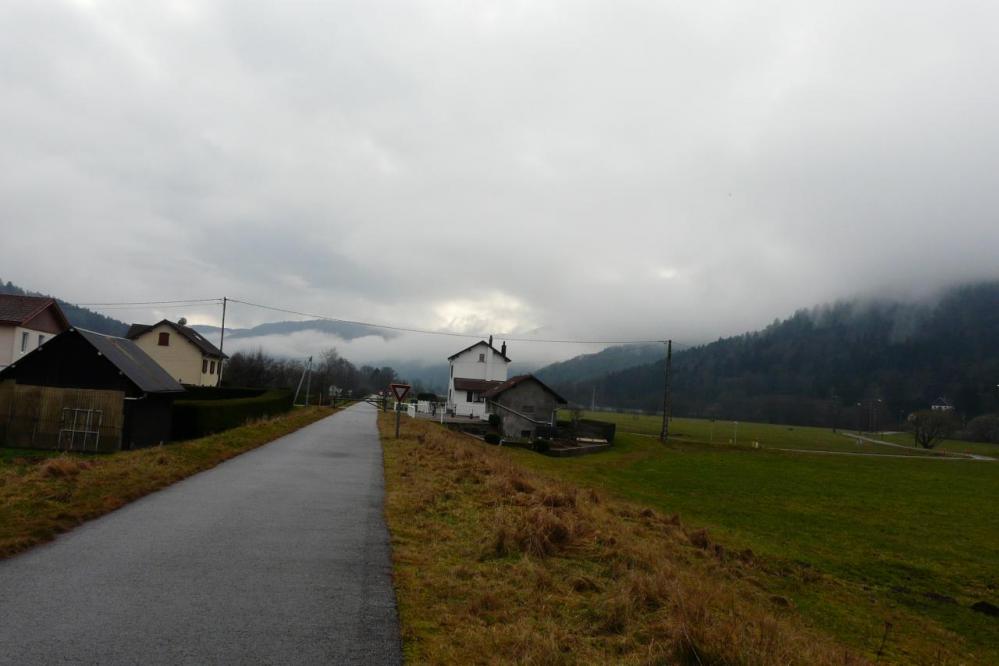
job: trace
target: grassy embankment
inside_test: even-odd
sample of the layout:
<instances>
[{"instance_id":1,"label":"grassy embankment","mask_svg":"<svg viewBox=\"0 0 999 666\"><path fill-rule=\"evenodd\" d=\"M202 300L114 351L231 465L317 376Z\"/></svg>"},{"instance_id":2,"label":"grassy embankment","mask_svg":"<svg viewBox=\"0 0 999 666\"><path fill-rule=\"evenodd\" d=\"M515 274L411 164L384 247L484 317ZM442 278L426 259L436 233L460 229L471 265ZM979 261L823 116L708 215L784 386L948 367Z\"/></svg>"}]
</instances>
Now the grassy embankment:
<instances>
[{"instance_id":1,"label":"grassy embankment","mask_svg":"<svg viewBox=\"0 0 999 666\"><path fill-rule=\"evenodd\" d=\"M280 417L260 421L203 438L157 447L106 454L56 454L52 452L0 449L0 558L9 556L34 545L47 541L83 522L114 510L129 502L305 426L333 413L331 408L310 407L296 410Z\"/></svg>"},{"instance_id":2,"label":"grassy embankment","mask_svg":"<svg viewBox=\"0 0 999 666\"><path fill-rule=\"evenodd\" d=\"M773 589L792 598L809 621L868 651L880 641L885 620L893 624L888 650L900 661L937 661L949 655L959 662L994 663L999 660L999 621L969 608L980 600L999 605L999 512L982 510L993 505L999 485L999 463L800 454L750 448L755 439L762 447L841 450L897 455L899 448L857 444L823 429L739 423L739 447L731 445L733 423L715 422L715 445L708 445L711 423L677 418L672 429L678 440L665 448L647 434L658 431L659 418L594 412L591 417L618 421L620 435L613 451L568 463L514 451L507 453L522 464L662 510L677 511L686 519L709 528L727 546L752 549L779 568L809 570L822 584L800 585L793 577ZM962 443L952 443L951 452L960 452Z\"/></svg>"},{"instance_id":3,"label":"grassy embankment","mask_svg":"<svg viewBox=\"0 0 999 666\"><path fill-rule=\"evenodd\" d=\"M824 447L816 429L740 425L740 447L693 442L696 425L676 420L674 432L685 430L687 439L664 447L653 438L627 433L623 427L613 451L583 458L553 459L517 449L496 449L468 441L455 450L485 451L490 460L499 457L516 476L527 468L574 488L596 489L629 506L649 507L659 515L678 513L684 524L708 528L708 542L719 541L728 553L752 550L752 564L711 572L731 594L741 595L743 582L793 607L805 623L873 659L891 622L882 659L905 663L994 663L999 657L999 622L968 607L979 600L996 602L999 566L999 515L981 509L992 504L999 484L999 464L973 462L796 454L743 447L742 432L753 432L761 443L779 441L788 448ZM544 596L532 591L529 572L540 566L555 578L579 576L603 557L557 559L558 575L547 560L484 560L489 566L477 563L501 524L529 530L531 501L507 490L509 501L488 494L490 476L477 472L484 488L465 482L463 453L453 460L404 438L398 445L386 440L390 495L389 515L394 535L408 650L422 659L436 659L439 642L465 629L452 627L448 618L477 603L472 590L493 591L502 599L545 606ZM669 555L663 561L674 566L677 549L658 543L660 537L610 513L606 518L619 523L630 542ZM660 610L639 613L638 628L622 640L631 647L654 639L676 641L654 618L669 612ZM518 630L523 643L532 641L529 619L509 626L511 611L494 614L488 628L498 650ZM599 595L576 598L562 588L558 603L586 616L607 607ZM568 624L587 646L596 640L592 659L607 647L591 625ZM752 650L742 643L722 661L754 661ZM675 528L671 537L680 543L694 528ZM603 579L602 591L621 588L612 575ZM435 584L427 581L439 575L447 579ZM417 424L405 421L409 436ZM640 425L653 431L651 420Z\"/></svg>"},{"instance_id":4,"label":"grassy embankment","mask_svg":"<svg viewBox=\"0 0 999 666\"><path fill-rule=\"evenodd\" d=\"M823 631L804 625L789 598L771 591L773 574L749 551L734 551L715 543L703 530L686 526L681 518L534 472L508 457L509 451L484 445L430 423L403 419L401 439L393 439L394 418L380 415L387 483L386 513L392 537L395 578L407 660L414 663L644 663L847 664L864 662Z\"/></svg>"}]
</instances>

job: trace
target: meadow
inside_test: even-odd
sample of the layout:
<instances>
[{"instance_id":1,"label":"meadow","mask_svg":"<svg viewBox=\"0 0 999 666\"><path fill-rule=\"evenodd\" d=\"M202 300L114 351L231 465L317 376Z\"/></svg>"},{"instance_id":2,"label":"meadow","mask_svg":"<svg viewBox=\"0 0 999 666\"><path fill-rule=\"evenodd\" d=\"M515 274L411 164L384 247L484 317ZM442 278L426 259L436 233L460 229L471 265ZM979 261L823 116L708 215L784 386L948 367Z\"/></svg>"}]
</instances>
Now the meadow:
<instances>
[{"instance_id":1,"label":"meadow","mask_svg":"<svg viewBox=\"0 0 999 666\"><path fill-rule=\"evenodd\" d=\"M765 585L791 600L808 621L870 654L886 639L896 659L906 662L961 662L996 663L999 659L999 619L971 609L982 602L999 605L999 512L990 509L999 495L999 463L946 459L913 448L908 458L905 449L858 443L840 434L821 429L742 423L723 422L676 419L672 424L673 439L665 446L656 439L660 424L657 418L627 414L593 413L586 416L618 422L618 436L612 451L582 458L553 459L518 449L505 449L506 456L525 467L666 512L677 512L686 523L705 527L726 549L751 549L775 575ZM804 449L882 454L864 457L781 451L777 449ZM948 443L942 449L957 451L964 443Z\"/></svg>"}]
</instances>

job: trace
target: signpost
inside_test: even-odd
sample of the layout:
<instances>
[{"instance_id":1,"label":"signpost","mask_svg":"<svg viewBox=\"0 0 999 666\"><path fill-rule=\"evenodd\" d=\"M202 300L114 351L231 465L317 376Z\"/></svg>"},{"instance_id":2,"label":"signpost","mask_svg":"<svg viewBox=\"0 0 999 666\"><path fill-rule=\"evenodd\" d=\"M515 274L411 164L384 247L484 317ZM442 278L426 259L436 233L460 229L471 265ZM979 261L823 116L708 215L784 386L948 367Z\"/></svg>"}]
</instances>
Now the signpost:
<instances>
[{"instance_id":1,"label":"signpost","mask_svg":"<svg viewBox=\"0 0 999 666\"><path fill-rule=\"evenodd\" d=\"M409 384L391 383L390 388L396 400L395 408L396 412L395 437L397 439L399 438L400 424L400 405L411 388Z\"/></svg>"}]
</instances>

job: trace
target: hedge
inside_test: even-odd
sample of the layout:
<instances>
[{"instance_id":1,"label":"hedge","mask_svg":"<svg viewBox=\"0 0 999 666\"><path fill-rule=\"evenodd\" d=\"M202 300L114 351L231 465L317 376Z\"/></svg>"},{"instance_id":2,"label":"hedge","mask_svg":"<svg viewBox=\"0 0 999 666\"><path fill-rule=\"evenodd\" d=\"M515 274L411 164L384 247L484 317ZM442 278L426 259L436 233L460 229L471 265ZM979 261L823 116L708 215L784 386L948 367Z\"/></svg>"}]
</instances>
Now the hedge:
<instances>
[{"instance_id":1,"label":"hedge","mask_svg":"<svg viewBox=\"0 0 999 666\"><path fill-rule=\"evenodd\" d=\"M247 398L258 397L265 393L269 389L261 388L219 387L192 385L184 384L185 392L183 400L188 401L217 400L226 400L240 398Z\"/></svg>"},{"instance_id":2,"label":"hedge","mask_svg":"<svg viewBox=\"0 0 999 666\"><path fill-rule=\"evenodd\" d=\"M231 399L183 400L175 401L173 407L173 440L179 440L196 438L242 425L252 419L276 415L290 410L293 403L293 392L286 390L269 390L255 397L235 398Z\"/></svg>"}]
</instances>

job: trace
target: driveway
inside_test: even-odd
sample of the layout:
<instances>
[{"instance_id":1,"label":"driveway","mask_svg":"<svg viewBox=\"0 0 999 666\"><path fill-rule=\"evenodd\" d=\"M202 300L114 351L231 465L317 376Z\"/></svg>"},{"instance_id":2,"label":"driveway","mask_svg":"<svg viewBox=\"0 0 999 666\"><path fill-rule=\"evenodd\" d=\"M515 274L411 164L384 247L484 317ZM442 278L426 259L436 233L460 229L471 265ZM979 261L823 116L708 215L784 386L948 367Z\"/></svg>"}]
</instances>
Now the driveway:
<instances>
[{"instance_id":1,"label":"driveway","mask_svg":"<svg viewBox=\"0 0 999 666\"><path fill-rule=\"evenodd\" d=\"M383 513L384 487L375 408L362 403L79 527L51 543L0 563L0 664L110 664L392 664L401 662L398 622L392 585L389 543Z\"/></svg>"}]
</instances>

